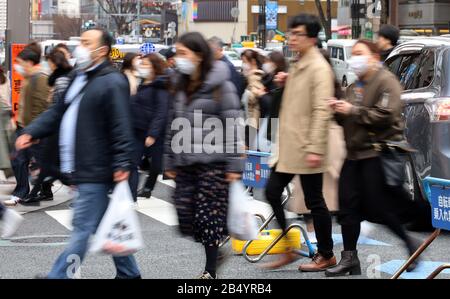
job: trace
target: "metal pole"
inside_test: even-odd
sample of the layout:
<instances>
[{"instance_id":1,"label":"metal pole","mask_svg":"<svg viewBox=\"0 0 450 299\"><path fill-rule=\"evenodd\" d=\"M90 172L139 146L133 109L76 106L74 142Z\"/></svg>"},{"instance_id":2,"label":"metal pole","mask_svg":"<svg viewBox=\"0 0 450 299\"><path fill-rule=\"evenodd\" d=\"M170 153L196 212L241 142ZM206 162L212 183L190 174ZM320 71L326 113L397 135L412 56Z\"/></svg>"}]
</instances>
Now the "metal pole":
<instances>
[{"instance_id":1,"label":"metal pole","mask_svg":"<svg viewBox=\"0 0 450 299\"><path fill-rule=\"evenodd\" d=\"M406 262L391 278L392 279L398 279L401 274L419 257L440 234L440 229L436 229L433 233L416 251Z\"/></svg>"},{"instance_id":2,"label":"metal pole","mask_svg":"<svg viewBox=\"0 0 450 299\"><path fill-rule=\"evenodd\" d=\"M141 17L141 1L138 0L138 12L137 16L138 14L137 27L137 32L138 40L139 42L139 38L141 33L140 23Z\"/></svg>"},{"instance_id":3,"label":"metal pole","mask_svg":"<svg viewBox=\"0 0 450 299\"><path fill-rule=\"evenodd\" d=\"M433 273L428 276L427 279L433 279L439 274L446 269L450 269L450 264L445 264L440 266L434 271L433 272Z\"/></svg>"}]
</instances>

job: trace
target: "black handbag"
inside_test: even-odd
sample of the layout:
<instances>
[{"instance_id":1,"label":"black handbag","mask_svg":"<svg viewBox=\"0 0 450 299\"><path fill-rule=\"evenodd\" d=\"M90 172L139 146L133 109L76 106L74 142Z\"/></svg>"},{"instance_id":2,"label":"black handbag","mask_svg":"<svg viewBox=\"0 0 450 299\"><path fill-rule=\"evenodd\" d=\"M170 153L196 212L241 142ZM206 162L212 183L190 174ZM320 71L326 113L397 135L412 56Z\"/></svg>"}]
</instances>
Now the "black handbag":
<instances>
[{"instance_id":1,"label":"black handbag","mask_svg":"<svg viewBox=\"0 0 450 299\"><path fill-rule=\"evenodd\" d=\"M385 183L389 186L395 187L402 186L406 179L406 173L405 168L409 153L416 151L405 142L400 142L384 141L379 143L374 143L375 150L380 152L380 158L382 166L383 171L385 176Z\"/></svg>"}]
</instances>

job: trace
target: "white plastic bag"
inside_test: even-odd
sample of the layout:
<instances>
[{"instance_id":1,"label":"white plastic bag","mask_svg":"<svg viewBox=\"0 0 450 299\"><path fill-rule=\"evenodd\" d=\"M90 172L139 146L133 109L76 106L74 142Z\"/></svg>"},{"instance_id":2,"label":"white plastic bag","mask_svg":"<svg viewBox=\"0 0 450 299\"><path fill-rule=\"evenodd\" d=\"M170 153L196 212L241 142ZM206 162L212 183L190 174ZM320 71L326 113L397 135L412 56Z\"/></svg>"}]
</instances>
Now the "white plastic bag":
<instances>
[{"instance_id":1,"label":"white plastic bag","mask_svg":"<svg viewBox=\"0 0 450 299\"><path fill-rule=\"evenodd\" d=\"M243 185L242 181L236 181L230 184L228 218L227 216L228 229L230 236L238 240L256 240L259 232L256 219L251 210L250 202L252 199L246 194L244 185Z\"/></svg>"},{"instance_id":2,"label":"white plastic bag","mask_svg":"<svg viewBox=\"0 0 450 299\"><path fill-rule=\"evenodd\" d=\"M144 244L138 219L134 206L130 189L127 180L116 185L107 210L97 230L90 248L90 252L95 253L103 253L110 254L114 256L125 256L133 254L144 247Z\"/></svg>"}]
</instances>

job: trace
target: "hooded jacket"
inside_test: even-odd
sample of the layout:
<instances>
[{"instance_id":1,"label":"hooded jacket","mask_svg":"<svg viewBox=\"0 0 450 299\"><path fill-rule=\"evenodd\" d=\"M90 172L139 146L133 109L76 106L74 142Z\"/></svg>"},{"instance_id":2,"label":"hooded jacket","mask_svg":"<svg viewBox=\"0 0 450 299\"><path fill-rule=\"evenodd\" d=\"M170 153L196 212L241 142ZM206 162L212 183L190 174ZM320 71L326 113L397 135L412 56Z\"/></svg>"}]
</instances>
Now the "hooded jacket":
<instances>
[{"instance_id":1,"label":"hooded jacket","mask_svg":"<svg viewBox=\"0 0 450 299\"><path fill-rule=\"evenodd\" d=\"M191 97L189 103L185 91L177 92L172 106L170 110L165 150L164 165L166 170L174 170L178 167L219 162L225 162L227 166L227 171L239 173L243 171L243 140L238 133L244 130L235 130L241 125L236 125L236 120L241 117L240 104L235 87L230 81L230 74L227 65L221 61L216 61L202 84ZM208 134L220 132L220 128L215 128L211 123L218 119L222 125L222 139L217 133L214 141L209 142ZM212 143L212 148L204 145Z\"/></svg>"}]
</instances>

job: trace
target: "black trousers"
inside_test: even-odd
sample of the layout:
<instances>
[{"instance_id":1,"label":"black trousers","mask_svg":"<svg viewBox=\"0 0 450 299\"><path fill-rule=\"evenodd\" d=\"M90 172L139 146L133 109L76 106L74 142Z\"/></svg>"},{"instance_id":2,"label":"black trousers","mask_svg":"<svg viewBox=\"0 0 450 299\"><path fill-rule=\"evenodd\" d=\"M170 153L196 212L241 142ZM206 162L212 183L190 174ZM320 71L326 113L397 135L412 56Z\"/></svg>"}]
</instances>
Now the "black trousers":
<instances>
[{"instance_id":1,"label":"black trousers","mask_svg":"<svg viewBox=\"0 0 450 299\"><path fill-rule=\"evenodd\" d=\"M41 158L43 145L39 143L31 146L31 147L23 150L14 152L14 158L11 163L13 169L17 184L15 189L12 194L17 197L22 199L26 197L30 192L29 171L29 165L32 158L35 158L37 164L36 167L40 169ZM18 128L16 134L17 138L22 134L23 130L22 128Z\"/></svg>"},{"instance_id":2,"label":"black trousers","mask_svg":"<svg viewBox=\"0 0 450 299\"><path fill-rule=\"evenodd\" d=\"M1 203L0 204L0 221L2 220L3 216L4 213L6 209L4 205Z\"/></svg>"},{"instance_id":3,"label":"black trousers","mask_svg":"<svg viewBox=\"0 0 450 299\"><path fill-rule=\"evenodd\" d=\"M386 225L389 229L405 242L407 246L411 246L410 241L404 229L399 215L407 209L414 209L414 205L412 201L407 198L406 194L402 192L397 188L392 188L386 185L380 159L377 157L360 160L346 160L341 171L339 186L339 221L342 227L342 231L345 250L356 250L357 242L360 230L360 222L365 220Z\"/></svg>"},{"instance_id":4,"label":"black trousers","mask_svg":"<svg viewBox=\"0 0 450 299\"><path fill-rule=\"evenodd\" d=\"M318 242L318 252L327 258L333 257L332 223L331 216L325 202L322 189L323 187L323 174L318 174L300 175L300 178L304 193L306 206L311 212L314 224L315 231ZM265 191L266 198L271 205L281 229L285 230L287 227L284 211L281 198L284 188L291 182L295 175L291 174L276 172L273 168Z\"/></svg>"},{"instance_id":5,"label":"black trousers","mask_svg":"<svg viewBox=\"0 0 450 299\"><path fill-rule=\"evenodd\" d=\"M149 174L144 187L149 190L153 190L156 184L158 177L162 172L163 147L161 143L154 144L152 147L148 148L145 147L145 140L147 136L147 132L142 130L135 130L134 152L133 163L133 167L130 174L129 182L133 197L135 202L137 199L139 180L139 174L138 169L144 155L148 159L152 160L150 165Z\"/></svg>"}]
</instances>

